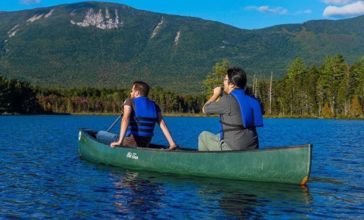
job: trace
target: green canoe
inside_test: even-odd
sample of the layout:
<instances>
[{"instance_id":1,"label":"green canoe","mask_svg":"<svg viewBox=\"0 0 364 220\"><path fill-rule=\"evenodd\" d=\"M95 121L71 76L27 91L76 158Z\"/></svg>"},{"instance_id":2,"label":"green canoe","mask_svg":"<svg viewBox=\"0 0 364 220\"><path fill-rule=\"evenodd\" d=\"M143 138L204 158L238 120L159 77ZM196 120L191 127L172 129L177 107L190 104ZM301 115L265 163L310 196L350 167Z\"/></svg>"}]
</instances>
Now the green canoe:
<instances>
[{"instance_id":1,"label":"green canoe","mask_svg":"<svg viewBox=\"0 0 364 220\"><path fill-rule=\"evenodd\" d=\"M287 183L305 185L307 182L310 174L312 145L309 144L291 147L283 147L266 149L242 151L197 152L197 151L183 149L172 151L161 150L158 145L154 145L155 148L146 148L124 147L113 148L99 142L95 138L96 132L82 128L79 133L79 151L81 158L85 159L92 162L136 170L141 170L152 171L182 175L189 175L207 177L254 181Z\"/></svg>"}]
</instances>

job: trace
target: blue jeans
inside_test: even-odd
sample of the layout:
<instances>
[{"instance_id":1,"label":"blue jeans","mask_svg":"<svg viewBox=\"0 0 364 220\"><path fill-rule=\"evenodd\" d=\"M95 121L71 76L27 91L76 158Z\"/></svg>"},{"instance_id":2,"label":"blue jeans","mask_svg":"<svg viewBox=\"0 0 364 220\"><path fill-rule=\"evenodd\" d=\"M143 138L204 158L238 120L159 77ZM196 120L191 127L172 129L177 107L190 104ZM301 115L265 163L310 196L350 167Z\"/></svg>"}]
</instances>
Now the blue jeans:
<instances>
[{"instance_id":1,"label":"blue jeans","mask_svg":"<svg viewBox=\"0 0 364 220\"><path fill-rule=\"evenodd\" d=\"M109 145L113 142L117 141L119 138L120 137L116 134L110 132L104 131L103 132L102 130L97 132L96 137L97 141L104 144Z\"/></svg>"}]
</instances>

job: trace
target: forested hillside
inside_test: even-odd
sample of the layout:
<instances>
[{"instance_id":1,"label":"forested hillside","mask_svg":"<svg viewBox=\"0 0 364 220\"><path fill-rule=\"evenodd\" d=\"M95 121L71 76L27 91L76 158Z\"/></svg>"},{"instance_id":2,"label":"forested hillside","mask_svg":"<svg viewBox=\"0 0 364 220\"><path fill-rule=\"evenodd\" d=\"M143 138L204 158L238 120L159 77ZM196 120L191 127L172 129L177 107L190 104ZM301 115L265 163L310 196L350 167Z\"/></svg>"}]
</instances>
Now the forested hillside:
<instances>
[{"instance_id":1,"label":"forested hillside","mask_svg":"<svg viewBox=\"0 0 364 220\"><path fill-rule=\"evenodd\" d=\"M251 79L253 83L248 86L247 90L250 94L256 96L261 102L267 116L295 117L356 118L363 117L364 108L364 57L350 66L341 55L329 56L320 66L308 66L299 57L290 64L283 79L272 79L276 76L271 75L271 80L265 80ZM120 89L77 88L71 89L51 89L32 86L28 83L6 79L0 76L0 113L8 112L29 113L110 113L116 114L121 112L123 100L129 95L130 88ZM213 87L221 84L229 64L227 60L215 64L211 72L204 81L205 92L195 95L184 95L158 87L152 89L150 97L158 103L163 112L174 113L201 113L201 109Z\"/></svg>"},{"instance_id":2,"label":"forested hillside","mask_svg":"<svg viewBox=\"0 0 364 220\"><path fill-rule=\"evenodd\" d=\"M10 79L24 80L38 86L54 88L92 87L99 88L124 88L129 86L132 81L142 79L153 85L182 93L202 92L202 82L214 64L224 59L228 59L231 65L236 65L245 69L249 75L255 75L261 79L267 79L273 71L276 77L283 77L288 66L296 57L300 57L308 65L320 65L328 55L341 54L350 65L360 59L364 54L364 16L350 19L334 21L322 20L293 25L283 25L257 30L243 30L224 24L196 18L161 14L138 10L124 5L108 3L84 2L53 7L13 12L0 12L0 74Z\"/></svg>"}]
</instances>

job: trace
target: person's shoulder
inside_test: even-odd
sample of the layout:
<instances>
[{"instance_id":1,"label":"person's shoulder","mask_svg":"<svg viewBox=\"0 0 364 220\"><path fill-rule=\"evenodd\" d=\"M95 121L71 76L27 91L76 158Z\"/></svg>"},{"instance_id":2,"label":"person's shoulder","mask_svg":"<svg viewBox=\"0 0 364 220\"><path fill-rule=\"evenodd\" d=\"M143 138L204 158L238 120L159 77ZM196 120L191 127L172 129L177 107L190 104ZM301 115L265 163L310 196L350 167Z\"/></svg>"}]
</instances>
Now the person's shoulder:
<instances>
[{"instance_id":1,"label":"person's shoulder","mask_svg":"<svg viewBox=\"0 0 364 220\"><path fill-rule=\"evenodd\" d=\"M238 103L235 97L231 94L224 95L225 99L224 100L224 104L233 105L237 105Z\"/></svg>"},{"instance_id":2,"label":"person's shoulder","mask_svg":"<svg viewBox=\"0 0 364 220\"><path fill-rule=\"evenodd\" d=\"M231 94L224 94L221 98L220 100L223 102L231 102L235 99L234 98Z\"/></svg>"},{"instance_id":3,"label":"person's shoulder","mask_svg":"<svg viewBox=\"0 0 364 220\"><path fill-rule=\"evenodd\" d=\"M124 101L124 105L132 106L132 98L128 98Z\"/></svg>"},{"instance_id":4,"label":"person's shoulder","mask_svg":"<svg viewBox=\"0 0 364 220\"><path fill-rule=\"evenodd\" d=\"M160 109L159 105L154 102L155 106L157 112L161 112L161 109Z\"/></svg>"}]
</instances>

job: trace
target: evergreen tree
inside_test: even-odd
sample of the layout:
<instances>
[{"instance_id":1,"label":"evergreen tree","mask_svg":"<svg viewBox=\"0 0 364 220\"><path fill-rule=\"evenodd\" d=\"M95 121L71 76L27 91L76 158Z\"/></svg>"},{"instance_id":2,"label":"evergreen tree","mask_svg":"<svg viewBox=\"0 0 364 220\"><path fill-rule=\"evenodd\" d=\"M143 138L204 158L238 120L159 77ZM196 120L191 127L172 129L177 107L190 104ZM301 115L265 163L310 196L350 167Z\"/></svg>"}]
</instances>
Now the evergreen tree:
<instances>
[{"instance_id":1,"label":"evergreen tree","mask_svg":"<svg viewBox=\"0 0 364 220\"><path fill-rule=\"evenodd\" d=\"M331 112L335 115L336 111L338 92L339 87L341 82L344 77L346 70L347 72L348 65L346 64L342 55L338 55L327 58L322 66L320 71L321 73L319 80L319 88L320 92L323 92L323 97L324 101L328 101L331 108Z\"/></svg>"},{"instance_id":2,"label":"evergreen tree","mask_svg":"<svg viewBox=\"0 0 364 220\"><path fill-rule=\"evenodd\" d=\"M350 69L347 69L342 80L339 85L337 97L337 112L342 115L347 116L349 112L350 108L351 95L352 96L353 94L350 85L351 80L352 76L349 70Z\"/></svg>"},{"instance_id":3,"label":"evergreen tree","mask_svg":"<svg viewBox=\"0 0 364 220\"><path fill-rule=\"evenodd\" d=\"M331 118L335 115L332 113L332 111L328 103L326 102L323 107L322 109L322 113L321 116L325 118Z\"/></svg>"},{"instance_id":4,"label":"evergreen tree","mask_svg":"<svg viewBox=\"0 0 364 220\"><path fill-rule=\"evenodd\" d=\"M225 59L215 64L212 70L212 73L208 74L206 78L203 82L203 86L205 91L208 97L212 92L213 88L217 87L218 86L222 86L222 84L225 74L226 74L230 64L229 65L229 61Z\"/></svg>"},{"instance_id":5,"label":"evergreen tree","mask_svg":"<svg viewBox=\"0 0 364 220\"><path fill-rule=\"evenodd\" d=\"M317 86L316 86L319 75L318 69L314 66L309 68L305 72L306 74L303 80L303 90L305 91L304 102L304 112L308 115L314 115L317 113L318 107L316 93Z\"/></svg>"},{"instance_id":6,"label":"evergreen tree","mask_svg":"<svg viewBox=\"0 0 364 220\"><path fill-rule=\"evenodd\" d=\"M353 66L352 71L354 73L356 86L355 87L354 86L355 90L354 94L359 96L358 97L361 99L361 106L364 106L364 56L358 63Z\"/></svg>"},{"instance_id":7,"label":"evergreen tree","mask_svg":"<svg viewBox=\"0 0 364 220\"><path fill-rule=\"evenodd\" d=\"M305 65L301 59L300 58L296 58L289 67L288 69L287 76L287 88L289 92L290 106L291 115L294 114L302 114L303 104L306 101L305 96L305 92L303 89L303 79L305 75L305 69L306 69Z\"/></svg>"},{"instance_id":8,"label":"evergreen tree","mask_svg":"<svg viewBox=\"0 0 364 220\"><path fill-rule=\"evenodd\" d=\"M359 97L356 95L354 96L353 97L351 101L351 108L350 112L351 116L358 117L362 115L363 113L363 108L361 104L360 103Z\"/></svg>"}]
</instances>

